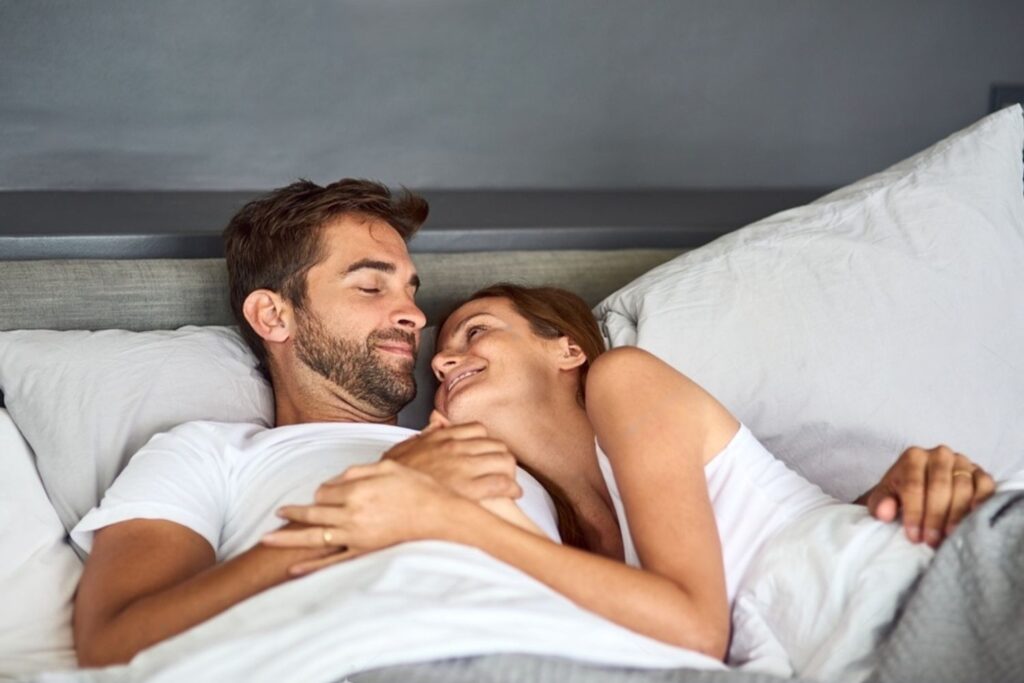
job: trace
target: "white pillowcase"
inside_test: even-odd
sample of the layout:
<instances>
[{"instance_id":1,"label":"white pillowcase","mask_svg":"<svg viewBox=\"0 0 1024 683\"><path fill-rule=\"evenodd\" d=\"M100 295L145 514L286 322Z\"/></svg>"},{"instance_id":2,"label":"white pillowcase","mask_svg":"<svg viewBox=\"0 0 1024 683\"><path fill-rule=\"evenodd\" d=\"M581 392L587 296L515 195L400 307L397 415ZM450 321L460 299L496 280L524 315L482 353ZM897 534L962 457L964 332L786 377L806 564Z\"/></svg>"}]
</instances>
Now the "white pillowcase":
<instances>
[{"instance_id":1,"label":"white pillowcase","mask_svg":"<svg viewBox=\"0 0 1024 683\"><path fill-rule=\"evenodd\" d=\"M270 387L257 370L254 357L232 327L189 327L173 331L131 332L119 330L95 331L17 331L0 333L0 382L8 411L37 456L38 472L64 527L69 530L95 505L129 459L154 434L191 420L204 419L272 425L274 411Z\"/></svg>"},{"instance_id":2,"label":"white pillowcase","mask_svg":"<svg viewBox=\"0 0 1024 683\"><path fill-rule=\"evenodd\" d=\"M850 501L873 484L907 446L945 443L977 460L998 477L1024 468L1024 288L1019 280L1024 264L1024 198L1022 156L1024 125L1019 105L998 112L905 161L807 205L774 215L660 266L606 299L596 309L612 347L631 343L652 351L708 389L742 420L778 456L833 495Z\"/></svg>"},{"instance_id":3,"label":"white pillowcase","mask_svg":"<svg viewBox=\"0 0 1024 683\"><path fill-rule=\"evenodd\" d=\"M81 563L65 539L65 530L49 502L33 463L33 454L4 409L0 409L0 502L0 582L4 604L0 612L0 678L24 676L46 670L76 667L71 626L72 607L71 602L81 571Z\"/></svg>"}]
</instances>

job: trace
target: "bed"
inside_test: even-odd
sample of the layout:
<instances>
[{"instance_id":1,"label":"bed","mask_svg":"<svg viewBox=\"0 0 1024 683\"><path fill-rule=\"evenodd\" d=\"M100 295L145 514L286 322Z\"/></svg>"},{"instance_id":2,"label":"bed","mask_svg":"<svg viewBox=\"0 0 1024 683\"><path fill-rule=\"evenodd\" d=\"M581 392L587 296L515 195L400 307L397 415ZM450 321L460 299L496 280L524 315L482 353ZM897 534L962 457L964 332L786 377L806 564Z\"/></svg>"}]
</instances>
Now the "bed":
<instances>
[{"instance_id":1,"label":"bed","mask_svg":"<svg viewBox=\"0 0 1024 683\"><path fill-rule=\"evenodd\" d=\"M0 415L0 571L5 605L0 617L0 676L46 680L329 680L733 681L802 677L830 680L1011 680L1024 672L1024 654L1012 644L1024 638L1024 426L1024 291L1019 284L1024 267L1024 120L1018 105L992 115L901 163L813 202L764 219L697 249L631 249L416 253L412 254L425 284L419 302L431 321L475 288L500 280L568 287L593 303L609 345L637 344L654 352L711 390L783 461L840 500L851 500L873 483L906 445L947 442L973 457L1003 482L1000 494L973 515L922 571L895 570L905 585L896 600L876 605L869 596L896 574L850 573L849 557L857 554L835 534L815 539L811 527L785 541L746 587L748 631L734 634L733 671L716 670L581 614L515 577L517 608L488 622L500 634L459 645L459 633L486 631L477 622L385 657L386 646L351 630L348 642L381 651L346 651L321 660L303 649L305 669L278 653L266 661L256 654L276 640L273 621L244 630L254 611L235 610L137 657L130 667L75 673L70 631L70 603L82 563L66 532L95 503L135 450L154 434L187 420L268 421L270 393L234 330L227 302L226 274L220 258L5 260L0 271L0 379L5 405ZM402 425L420 427L429 408L431 378L423 362L417 369L420 397L399 416ZM456 583L504 573L481 557L457 555L476 572L447 577ZM343 568L322 580L321 594L360 584ZM449 567L451 548L420 547L420 561ZM798 549L805 561L783 580L773 571ZM302 615L275 608L276 619L298 620Z\"/></svg>"}]
</instances>

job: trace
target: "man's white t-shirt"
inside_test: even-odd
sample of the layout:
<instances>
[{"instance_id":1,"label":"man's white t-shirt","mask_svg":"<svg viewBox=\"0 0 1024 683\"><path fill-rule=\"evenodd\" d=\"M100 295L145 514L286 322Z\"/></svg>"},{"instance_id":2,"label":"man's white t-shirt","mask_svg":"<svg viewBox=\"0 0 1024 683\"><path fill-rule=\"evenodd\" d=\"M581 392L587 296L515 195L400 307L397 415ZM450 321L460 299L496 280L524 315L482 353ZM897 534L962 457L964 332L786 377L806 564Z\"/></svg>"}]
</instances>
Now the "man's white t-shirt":
<instances>
[{"instance_id":1,"label":"man's white t-shirt","mask_svg":"<svg viewBox=\"0 0 1024 683\"><path fill-rule=\"evenodd\" d=\"M264 534L283 525L284 521L274 513L282 504L311 504L317 487L352 466L375 462L392 446L417 434L415 430L387 425L343 423L312 423L269 428L254 424L199 421L187 423L153 437L133 458L102 499L100 505L89 512L72 531L71 539L86 552L91 551L94 533L101 528L130 519L162 519L182 525L204 537L216 551L218 561L228 560L256 545ZM548 495L537 481L520 468L516 477L524 493L517 502L526 515L552 538L558 539L555 509Z\"/></svg>"}]
</instances>

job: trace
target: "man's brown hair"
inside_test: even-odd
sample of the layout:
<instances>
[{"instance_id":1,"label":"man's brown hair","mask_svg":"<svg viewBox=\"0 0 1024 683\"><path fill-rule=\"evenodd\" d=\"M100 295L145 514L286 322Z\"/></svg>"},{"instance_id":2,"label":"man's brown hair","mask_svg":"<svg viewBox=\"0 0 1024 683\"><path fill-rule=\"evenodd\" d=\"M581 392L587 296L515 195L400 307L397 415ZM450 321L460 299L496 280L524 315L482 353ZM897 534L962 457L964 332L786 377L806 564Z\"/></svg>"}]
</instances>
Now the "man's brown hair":
<instances>
[{"instance_id":1,"label":"man's brown hair","mask_svg":"<svg viewBox=\"0 0 1024 683\"><path fill-rule=\"evenodd\" d=\"M383 185L369 180L347 178L324 186L303 179L249 201L232 219L223 232L231 308L243 337L258 359L261 371L270 379L267 352L262 340L245 319L242 309L246 296L258 289L268 289L277 292L301 311L306 301L306 273L324 258L321 232L326 225L346 215L373 217L387 222L408 242L427 218L429 208L426 200L406 190L396 195Z\"/></svg>"}]
</instances>

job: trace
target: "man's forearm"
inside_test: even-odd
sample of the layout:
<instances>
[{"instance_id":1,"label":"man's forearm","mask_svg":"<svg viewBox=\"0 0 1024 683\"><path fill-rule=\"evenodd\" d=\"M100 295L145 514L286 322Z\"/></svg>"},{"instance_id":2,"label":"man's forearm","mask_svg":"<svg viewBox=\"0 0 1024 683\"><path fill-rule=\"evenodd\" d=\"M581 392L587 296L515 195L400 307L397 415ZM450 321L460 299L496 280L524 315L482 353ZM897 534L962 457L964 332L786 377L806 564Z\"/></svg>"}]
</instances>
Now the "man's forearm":
<instances>
[{"instance_id":1,"label":"man's forearm","mask_svg":"<svg viewBox=\"0 0 1024 683\"><path fill-rule=\"evenodd\" d=\"M88 634L87 643L75 643L81 666L102 666L129 661L139 651L180 633L224 611L247 598L291 579L288 571L295 563L324 556L327 551L316 549L280 549L258 545L239 556L210 568L164 591L138 599L107 620L97 632Z\"/></svg>"}]
</instances>

